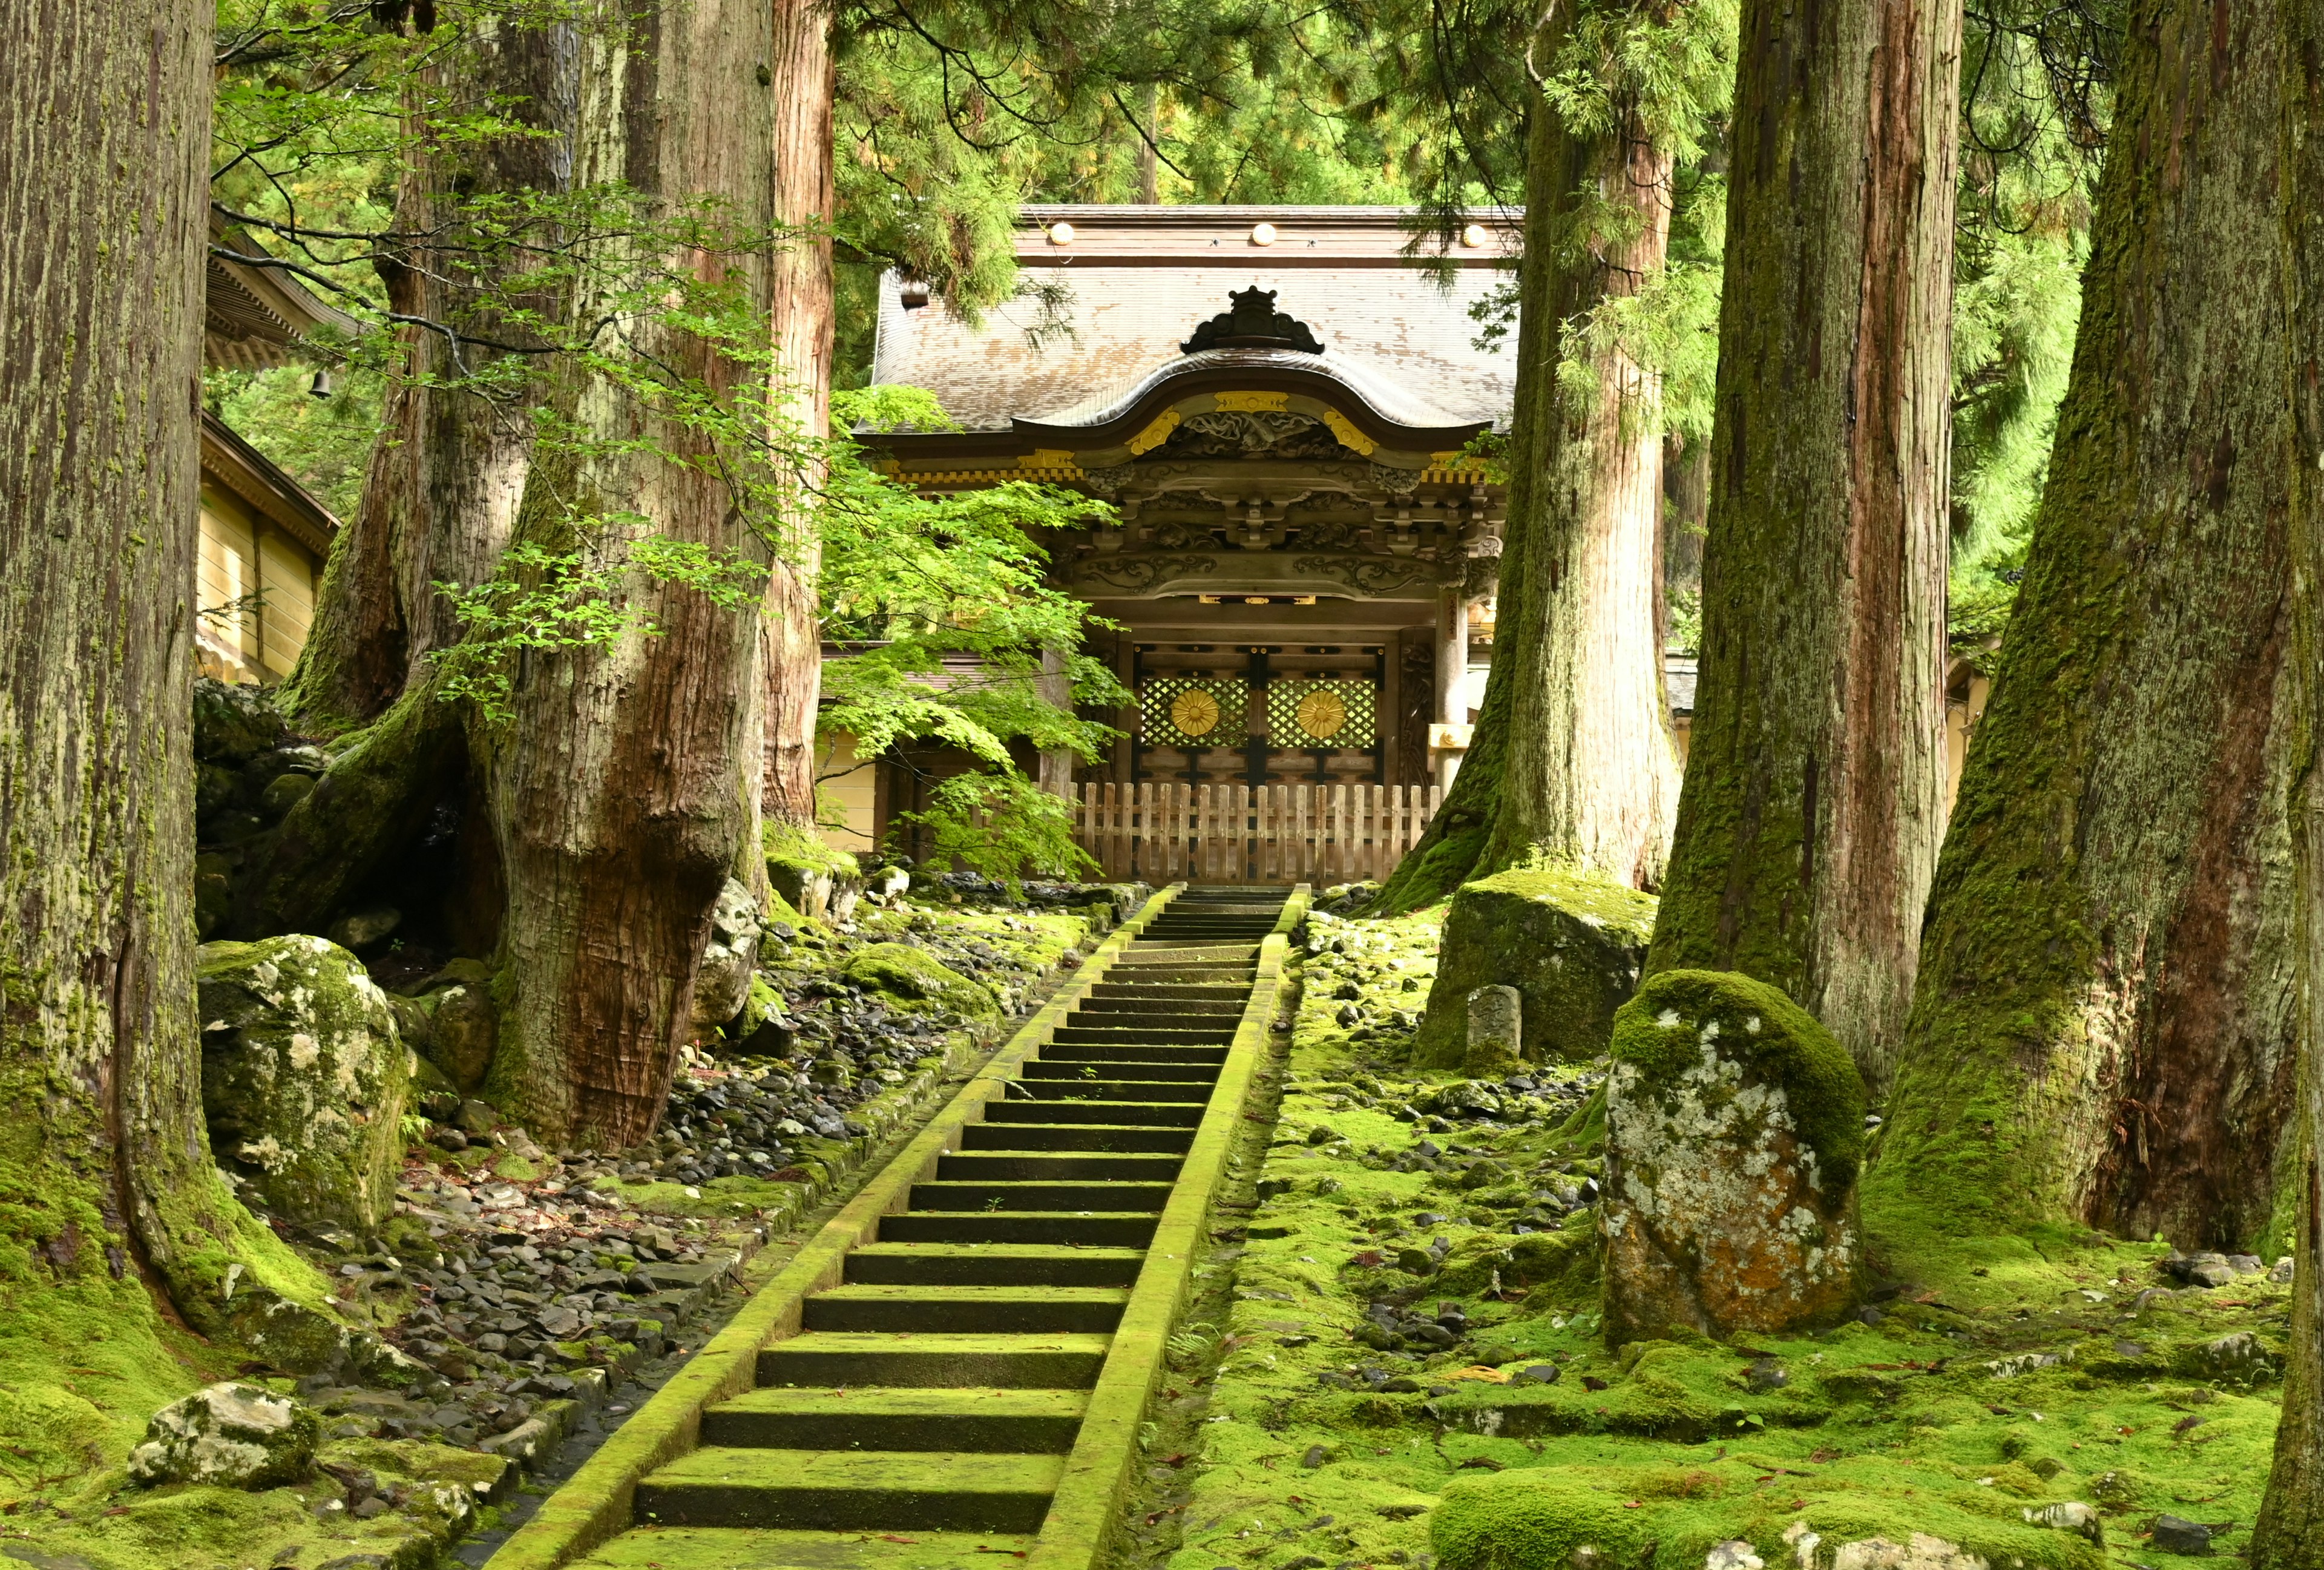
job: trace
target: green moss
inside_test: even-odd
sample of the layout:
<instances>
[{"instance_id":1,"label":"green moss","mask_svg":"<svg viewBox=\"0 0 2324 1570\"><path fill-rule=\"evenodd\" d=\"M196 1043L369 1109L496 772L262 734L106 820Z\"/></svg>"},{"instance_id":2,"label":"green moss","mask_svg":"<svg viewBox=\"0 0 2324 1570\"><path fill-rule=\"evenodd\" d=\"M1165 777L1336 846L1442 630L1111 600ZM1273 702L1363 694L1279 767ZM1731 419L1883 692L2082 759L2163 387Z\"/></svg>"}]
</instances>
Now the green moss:
<instances>
[{"instance_id":1,"label":"green moss","mask_svg":"<svg viewBox=\"0 0 2324 1570\"><path fill-rule=\"evenodd\" d=\"M1864 1154L1865 1090L1853 1059L1810 1014L1775 986L1735 972L1667 971L1654 974L1616 1015L1611 1058L1639 1067L1648 1094L1702 1062L1703 1036L1715 1026L1723 1055L1741 1059L1767 1082L1783 1088L1794 1126L1840 1189L1853 1182Z\"/></svg>"},{"instance_id":2,"label":"green moss","mask_svg":"<svg viewBox=\"0 0 2324 1570\"><path fill-rule=\"evenodd\" d=\"M844 978L879 993L890 1006L904 1011L944 1011L970 1019L990 1019L1001 1012L990 990L941 963L924 950L900 943L880 943L868 946L852 956L843 973Z\"/></svg>"}]
</instances>

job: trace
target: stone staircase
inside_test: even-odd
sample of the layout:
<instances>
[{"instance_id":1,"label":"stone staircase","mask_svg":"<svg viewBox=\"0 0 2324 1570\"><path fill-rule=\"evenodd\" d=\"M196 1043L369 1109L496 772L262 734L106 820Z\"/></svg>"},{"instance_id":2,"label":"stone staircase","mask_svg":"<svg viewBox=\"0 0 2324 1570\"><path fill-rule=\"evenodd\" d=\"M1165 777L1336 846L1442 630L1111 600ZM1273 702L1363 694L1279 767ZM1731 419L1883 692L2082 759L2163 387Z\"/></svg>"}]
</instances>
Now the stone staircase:
<instances>
[{"instance_id":1,"label":"stone staircase","mask_svg":"<svg viewBox=\"0 0 2324 1570\"><path fill-rule=\"evenodd\" d=\"M590 1570L632 1570L699 1548L709 1564L776 1567L936 1564L954 1555L1020 1551L1043 1525L1153 1239L1250 1000L1261 940L1277 926L1286 890L1188 890L1163 910L1117 957L1039 1050L945 1150L931 1178L911 1183L907 1207L880 1219L876 1237L848 1251L837 1280L800 1302L798 1332L757 1353L754 1387L701 1411L697 1445L637 1480L631 1529L577 1562Z\"/></svg>"}]
</instances>

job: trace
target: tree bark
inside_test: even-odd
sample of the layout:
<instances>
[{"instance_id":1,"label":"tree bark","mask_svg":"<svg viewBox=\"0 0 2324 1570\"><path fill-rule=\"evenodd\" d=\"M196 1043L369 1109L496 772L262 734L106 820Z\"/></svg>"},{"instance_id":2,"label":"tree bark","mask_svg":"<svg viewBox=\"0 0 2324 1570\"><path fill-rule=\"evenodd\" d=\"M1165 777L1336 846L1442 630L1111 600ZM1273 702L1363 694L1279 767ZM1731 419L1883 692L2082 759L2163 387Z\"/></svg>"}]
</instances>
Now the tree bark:
<instances>
[{"instance_id":1,"label":"tree bark","mask_svg":"<svg viewBox=\"0 0 2324 1570\"><path fill-rule=\"evenodd\" d=\"M1649 968L1738 969L1780 985L1831 1029L1875 1084L1884 1080L1908 1006L1921 912L1944 824L1943 680L1950 286L1960 11L1959 0L1840 0L1820 6L1745 0L1734 130L1703 604L1704 643L1686 776Z\"/></svg>"},{"instance_id":2,"label":"tree bark","mask_svg":"<svg viewBox=\"0 0 2324 1570\"><path fill-rule=\"evenodd\" d=\"M2303 0L2281 0L2277 11L2284 32L2281 189L2290 424L2287 526L2292 616L2288 752L2292 761L2289 817L2295 854L2300 1066L2292 1110L2293 1162L2298 1210L2290 1346L2273 1464L2249 1550L2252 1570L2316 1570L2324 1564L2324 1171L2319 1171L2319 1136L2324 1133L2324 783L2317 780L2316 748L2324 733L2324 16Z\"/></svg>"},{"instance_id":3,"label":"tree bark","mask_svg":"<svg viewBox=\"0 0 2324 1570\"><path fill-rule=\"evenodd\" d=\"M721 607L697 590L632 576L628 590L662 631L533 662L518 681L507 725L473 725L469 755L481 767L507 893L500 968L507 1001L490 1086L496 1099L549 1138L619 1146L642 1140L655 1126L689 1020L696 969L724 881L755 864L758 817L752 740L760 690L758 616ZM771 181L767 13L741 0L699 0L683 9L612 0L585 65L575 178L587 187L622 182L669 217L678 201L722 200L724 221L747 233L765 228ZM715 435L676 418L654 393L567 365L552 396L591 440L532 467L519 535L568 550L579 537L616 554L650 533L733 553L752 549L742 509L721 475L738 457L714 448ZM765 390L711 341L654 318L632 318L624 337L641 372L651 366L727 404L763 411ZM758 307L769 301L770 265L763 250L679 257L706 282L732 279ZM604 313L603 302L584 297L575 306L584 321Z\"/></svg>"},{"instance_id":4,"label":"tree bark","mask_svg":"<svg viewBox=\"0 0 2324 1570\"><path fill-rule=\"evenodd\" d=\"M773 355L782 381L776 392L776 423L795 440L816 441L828 434L835 302L830 224L835 205L832 138L835 85L829 0L774 0L772 51L774 220L803 228L775 258L772 296ZM819 549L814 510L822 468L810 459L802 463L790 493L764 607L764 769L761 807L767 818L809 829L816 821L814 746L819 695L821 634L816 585Z\"/></svg>"},{"instance_id":5,"label":"tree bark","mask_svg":"<svg viewBox=\"0 0 2324 1570\"><path fill-rule=\"evenodd\" d=\"M1662 870L1679 780L1662 683L1655 603L1658 496L1662 477L1656 377L1615 346L1593 353L1589 394L1567 392L1558 377L1564 327L1610 299L1634 294L1664 263L1670 214L1671 156L1653 144L1630 106L1618 105L1614 128L1588 137L1571 134L1553 111L1537 106L1528 130L1526 243L1521 269L1517 407L1508 448L1508 525L1499 570L1496 651L1468 753L1439 812L1382 891L1379 910L1407 910L1442 897L1463 882L1525 862L1547 859L1632 884L1651 883ZM1607 210L1578 250L1575 229Z\"/></svg>"},{"instance_id":6,"label":"tree bark","mask_svg":"<svg viewBox=\"0 0 2324 1570\"><path fill-rule=\"evenodd\" d=\"M2285 413L2281 244L2274 187L2283 41L2273 5L2218 10L2205 0L2144 0L2131 14L2073 366L2021 593L1999 655L1993 697L1976 731L1926 924L1921 976L1886 1133L1866 1205L1950 1230L2068 1215L2142 1238L2161 1232L2187 1247L2265 1242L2277 1145L2288 1114L2295 1035L2286 781Z\"/></svg>"},{"instance_id":7,"label":"tree bark","mask_svg":"<svg viewBox=\"0 0 2324 1570\"><path fill-rule=\"evenodd\" d=\"M397 329L405 370L391 392L357 512L335 541L317 600L314 624L284 694L294 718L315 731L339 731L376 719L420 676L430 652L458 640L460 625L438 582L470 589L491 576L511 538L534 441L526 364L476 343L451 344L441 331L408 325ZM568 183L577 44L571 23L526 27L481 13L462 19L468 32L453 60L431 72L429 91L454 78L453 104L463 112L497 102L498 112L533 133L445 144L423 121L412 128L420 147L399 181L396 229L421 236L399 262L383 267L392 309L503 342L519 335L480 295L528 272L540 260L464 220L463 212L475 199L557 193Z\"/></svg>"},{"instance_id":8,"label":"tree bark","mask_svg":"<svg viewBox=\"0 0 2324 1570\"><path fill-rule=\"evenodd\" d=\"M132 1278L136 1271L198 1326L212 1325L218 1251L233 1246L238 1209L216 1178L205 1133L192 978L192 762L189 704L212 23L211 9L149 0L91 0L81 5L0 13L0 325L8 372L0 389L0 1094L12 1112L9 1150L0 1178L12 1237L90 1304L126 1282L113 1304L131 1320L149 1315Z\"/></svg>"},{"instance_id":9,"label":"tree bark","mask_svg":"<svg viewBox=\"0 0 2324 1570\"><path fill-rule=\"evenodd\" d=\"M1556 338L1526 369L1533 383L1519 392L1535 407L1517 460L1530 474L1525 513L1511 512L1509 551L1528 555L1530 592L1520 605L1504 601L1495 662L1513 661L1514 698L1504 793L1479 872L1545 860L1634 886L1652 886L1661 875L1680 783L1663 688L1655 605L1662 465L1658 375L1611 345L1591 354L1588 392L1576 393L1560 378ZM1536 115L1528 161L1527 248L1555 254L1592 209L1607 213L1585 254L1548 270L1547 319L1563 328L1613 299L1631 295L1663 268L1668 236L1673 156L1656 146L1631 107L1617 106L1612 130L1587 139L1569 134L1553 114Z\"/></svg>"}]
</instances>

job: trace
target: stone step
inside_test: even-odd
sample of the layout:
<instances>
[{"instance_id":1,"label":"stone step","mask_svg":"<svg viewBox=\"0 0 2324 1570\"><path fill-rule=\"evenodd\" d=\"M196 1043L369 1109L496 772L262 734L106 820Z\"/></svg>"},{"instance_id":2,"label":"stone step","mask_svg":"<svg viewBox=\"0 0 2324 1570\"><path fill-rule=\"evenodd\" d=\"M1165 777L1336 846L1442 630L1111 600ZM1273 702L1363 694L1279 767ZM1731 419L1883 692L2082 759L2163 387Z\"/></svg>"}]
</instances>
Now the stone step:
<instances>
[{"instance_id":1,"label":"stone step","mask_svg":"<svg viewBox=\"0 0 2324 1570\"><path fill-rule=\"evenodd\" d=\"M850 1252L844 1265L845 1279L850 1284L1099 1287L1126 1288L1133 1284L1144 1261L1144 1251L1133 1248L1066 1248L1011 1243L957 1244L954 1243L882 1242L862 1245Z\"/></svg>"},{"instance_id":2,"label":"stone step","mask_svg":"<svg viewBox=\"0 0 2324 1570\"><path fill-rule=\"evenodd\" d=\"M1020 1080L1034 1100L1049 1104L1060 1101L1111 1102L1185 1102L1199 1105L1208 1101L1213 1088L1208 1084L1185 1084L1152 1080L1076 1080L1066 1081Z\"/></svg>"},{"instance_id":3,"label":"stone step","mask_svg":"<svg viewBox=\"0 0 2324 1570\"><path fill-rule=\"evenodd\" d=\"M961 1212L910 1211L883 1217L879 1224L882 1242L1038 1244L1142 1250L1149 1244L1159 1219L1154 1212Z\"/></svg>"},{"instance_id":4,"label":"stone step","mask_svg":"<svg viewBox=\"0 0 2324 1570\"><path fill-rule=\"evenodd\" d=\"M805 1528L874 1532L932 1529L1037 1531L1063 1473L1063 1456L704 1447L679 1458L639 1482L634 1509L641 1523L748 1528Z\"/></svg>"},{"instance_id":5,"label":"stone step","mask_svg":"<svg viewBox=\"0 0 2324 1570\"><path fill-rule=\"evenodd\" d=\"M1102 1334L871 1334L807 1331L761 1350L755 1364L760 1387L799 1386L830 1388L865 1386L904 1387L1087 1388L1094 1382L1111 1337Z\"/></svg>"},{"instance_id":6,"label":"stone step","mask_svg":"<svg viewBox=\"0 0 2324 1570\"><path fill-rule=\"evenodd\" d=\"M1088 1393L1080 1390L978 1388L899 1389L875 1387L849 1389L756 1389L706 1410L702 1423L702 1444L724 1447L928 1452L942 1446L954 1452L1061 1454L1070 1449L1086 1407Z\"/></svg>"},{"instance_id":7,"label":"stone step","mask_svg":"<svg viewBox=\"0 0 2324 1570\"><path fill-rule=\"evenodd\" d=\"M960 1143L963 1150L1004 1151L1043 1150L1139 1152L1185 1154L1192 1146L1193 1130L1117 1125L1050 1125L1008 1123L972 1123L962 1127Z\"/></svg>"},{"instance_id":8,"label":"stone step","mask_svg":"<svg viewBox=\"0 0 2324 1570\"><path fill-rule=\"evenodd\" d=\"M1165 1016L1182 1018L1211 1017L1239 1018L1247 1005L1241 998L1202 999L1131 998L1100 996L1086 999L1073 1011L1073 1017L1129 1015L1142 1019Z\"/></svg>"},{"instance_id":9,"label":"stone step","mask_svg":"<svg viewBox=\"0 0 2324 1570\"><path fill-rule=\"evenodd\" d=\"M1235 1032L1231 1026L1214 1029L1160 1028L1073 1025L1061 1025L1054 1031L1053 1039L1061 1044L1186 1045L1229 1045Z\"/></svg>"},{"instance_id":10,"label":"stone step","mask_svg":"<svg viewBox=\"0 0 2324 1570\"><path fill-rule=\"evenodd\" d=\"M989 1103L984 1113L987 1126L1013 1123L1139 1125L1191 1129L1200 1124L1204 1105L1201 1102L1100 1103L1076 1103L1026 1096Z\"/></svg>"},{"instance_id":11,"label":"stone step","mask_svg":"<svg viewBox=\"0 0 2324 1570\"><path fill-rule=\"evenodd\" d=\"M1154 1045L1132 1043L1053 1043L1043 1048L1038 1061L1047 1063L1139 1062L1223 1065L1231 1049L1223 1046Z\"/></svg>"},{"instance_id":12,"label":"stone step","mask_svg":"<svg viewBox=\"0 0 2324 1570\"><path fill-rule=\"evenodd\" d=\"M1088 1183L1022 1181L938 1181L913 1184L909 1202L911 1211L966 1212L988 1208L1010 1212L1114 1212L1160 1211L1167 1203L1172 1184L1168 1181Z\"/></svg>"},{"instance_id":13,"label":"stone step","mask_svg":"<svg viewBox=\"0 0 2324 1570\"><path fill-rule=\"evenodd\" d=\"M1179 1063L1099 1057L1088 1060L1037 1061L1025 1064L1020 1082L1030 1085L1055 1083L1085 1084L1130 1078L1150 1083L1213 1084L1221 1071L1218 1063ZM1107 1045L1098 1049L1108 1052L1118 1049Z\"/></svg>"},{"instance_id":14,"label":"stone step","mask_svg":"<svg viewBox=\"0 0 2324 1570\"><path fill-rule=\"evenodd\" d=\"M1174 1002L1182 999L1209 1002L1225 1002L1239 1011L1247 1005L1250 986L1231 984L1107 981L1093 984L1088 995L1090 1001Z\"/></svg>"},{"instance_id":15,"label":"stone step","mask_svg":"<svg viewBox=\"0 0 2324 1570\"><path fill-rule=\"evenodd\" d=\"M1114 1287L1017 1286L952 1286L857 1284L841 1286L813 1294L803 1305L803 1327L807 1331L875 1334L926 1333L1010 1334L1111 1334L1118 1324L1129 1294Z\"/></svg>"},{"instance_id":16,"label":"stone step","mask_svg":"<svg viewBox=\"0 0 2324 1570\"><path fill-rule=\"evenodd\" d=\"M994 1556L1030 1552L1034 1537L991 1531L967 1532L917 1530L910 1535L862 1531L666 1526L617 1537L572 1564L571 1570L664 1570L665 1566L719 1567L723 1570L993 1570Z\"/></svg>"},{"instance_id":17,"label":"stone step","mask_svg":"<svg viewBox=\"0 0 2324 1570\"><path fill-rule=\"evenodd\" d=\"M1032 1150L1021 1148L956 1152L939 1158L937 1179L947 1181L1096 1181L1173 1182L1183 1161L1174 1153L1120 1153Z\"/></svg>"}]
</instances>

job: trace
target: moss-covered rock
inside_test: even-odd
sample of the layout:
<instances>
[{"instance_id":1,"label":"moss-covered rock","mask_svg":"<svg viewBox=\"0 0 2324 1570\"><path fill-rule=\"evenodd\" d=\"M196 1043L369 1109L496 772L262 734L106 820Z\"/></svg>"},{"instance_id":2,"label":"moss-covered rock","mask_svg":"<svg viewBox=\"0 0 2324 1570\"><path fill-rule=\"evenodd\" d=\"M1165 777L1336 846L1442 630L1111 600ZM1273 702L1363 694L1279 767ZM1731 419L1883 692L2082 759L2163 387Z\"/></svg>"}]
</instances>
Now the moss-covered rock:
<instances>
[{"instance_id":1,"label":"moss-covered rock","mask_svg":"<svg viewBox=\"0 0 2324 1570\"><path fill-rule=\"evenodd\" d=\"M230 684L204 677L195 680L192 705L192 727L195 755L205 762L237 764L278 746L289 740L286 721L269 701L265 689L251 684Z\"/></svg>"},{"instance_id":2,"label":"moss-covered rock","mask_svg":"<svg viewBox=\"0 0 2324 1570\"><path fill-rule=\"evenodd\" d=\"M999 1004L984 985L954 971L924 951L906 944L890 942L868 945L850 960L844 973L844 978L880 993L891 1006L905 1011L943 1011L971 1019L991 1019L1000 1013Z\"/></svg>"},{"instance_id":3,"label":"moss-covered rock","mask_svg":"<svg viewBox=\"0 0 2324 1570\"><path fill-rule=\"evenodd\" d=\"M266 1209L291 1220L346 1224L368 1232L391 1214L410 1065L385 997L352 955L318 937L297 935L251 942L211 944L198 951L197 974L203 1033L203 1096L214 1152L228 1170L245 1180Z\"/></svg>"},{"instance_id":4,"label":"moss-covered rock","mask_svg":"<svg viewBox=\"0 0 2324 1570\"><path fill-rule=\"evenodd\" d=\"M863 884L854 856L834 848L810 829L770 820L763 828L762 838L770 889L802 917L813 920L844 920L849 917Z\"/></svg>"},{"instance_id":5,"label":"moss-covered rock","mask_svg":"<svg viewBox=\"0 0 2324 1570\"><path fill-rule=\"evenodd\" d=\"M255 1490L296 1482L311 1469L320 1437L320 1423L315 1414L294 1400L249 1384L220 1383L202 1389L159 1409L151 1419L146 1438L128 1457L131 1480L149 1486L172 1482Z\"/></svg>"},{"instance_id":6,"label":"moss-covered rock","mask_svg":"<svg viewBox=\"0 0 2324 1570\"><path fill-rule=\"evenodd\" d=\"M1655 974L1617 1015L1607 1092L1607 1187L1600 1227L1606 1242L1606 1337L1613 1344L1683 1326L1713 1335L1777 1332L1837 1320L1855 1303L1862 1261L1855 1185L1862 1157L1865 1091L1850 1055L1811 1016L1775 987L1737 973L1676 971Z\"/></svg>"},{"instance_id":7,"label":"moss-covered rock","mask_svg":"<svg viewBox=\"0 0 2324 1570\"><path fill-rule=\"evenodd\" d=\"M1438 972L1418 1033L1415 1059L1425 1067L1458 1068L1467 1066L1469 997L1477 988L1510 985L1521 994L1523 1052L1531 1061L1586 1059L1606 1050L1615 1011L1635 991L1655 917L1655 898L1620 885L1566 871L1512 871L1464 885L1456 892L1445 925Z\"/></svg>"}]
</instances>

